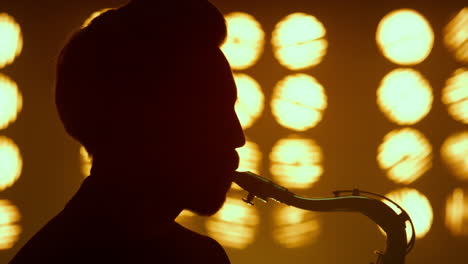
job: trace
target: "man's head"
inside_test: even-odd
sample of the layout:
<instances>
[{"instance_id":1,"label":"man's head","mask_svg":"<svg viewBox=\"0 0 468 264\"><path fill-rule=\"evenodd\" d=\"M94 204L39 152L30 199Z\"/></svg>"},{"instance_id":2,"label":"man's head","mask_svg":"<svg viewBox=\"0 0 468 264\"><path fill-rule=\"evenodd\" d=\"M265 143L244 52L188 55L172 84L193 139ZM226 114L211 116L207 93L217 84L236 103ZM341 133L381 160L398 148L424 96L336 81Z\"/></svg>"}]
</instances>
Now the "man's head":
<instances>
[{"instance_id":1,"label":"man's head","mask_svg":"<svg viewBox=\"0 0 468 264\"><path fill-rule=\"evenodd\" d=\"M234 109L236 89L228 63L219 48L226 36L226 28L223 15L206 0L159 1L135 0L128 5L117 10L111 10L97 18L86 28L75 34L61 53L57 72L56 101L59 114L68 133L79 141L94 157L96 162L113 160L117 163L125 161L134 166L139 163L146 175L129 175L133 179L122 179L138 183L146 192L159 191L169 188L184 206L202 214L211 214L217 211L224 201L232 173L237 168L238 158L234 148L242 146L245 140Z\"/></svg>"}]
</instances>

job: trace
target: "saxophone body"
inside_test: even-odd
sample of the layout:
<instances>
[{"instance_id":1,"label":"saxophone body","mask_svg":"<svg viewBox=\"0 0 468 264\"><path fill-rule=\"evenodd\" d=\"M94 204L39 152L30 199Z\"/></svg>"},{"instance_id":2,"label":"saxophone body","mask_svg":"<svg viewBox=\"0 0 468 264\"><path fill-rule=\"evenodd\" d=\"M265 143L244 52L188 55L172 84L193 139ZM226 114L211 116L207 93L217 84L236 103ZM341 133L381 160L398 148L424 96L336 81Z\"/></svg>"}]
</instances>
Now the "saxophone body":
<instances>
[{"instance_id":1,"label":"saxophone body","mask_svg":"<svg viewBox=\"0 0 468 264\"><path fill-rule=\"evenodd\" d=\"M254 198L258 198L264 201L272 199L285 204L310 211L325 212L358 212L364 214L372 220L384 230L387 236L386 247L383 252L376 251L378 257L376 264L405 264L405 257L411 249L414 243L414 228L408 214L400 207L395 202L394 204L399 207L402 213L398 214L388 205L379 199L360 195L363 193L377 195L372 193L360 191L356 189L349 191L335 191L335 197L327 198L309 198L298 196L281 186L276 184L269 180L249 172L236 172L233 181L245 190L249 192L247 198L243 200L251 205ZM407 244L406 227L406 221L410 221L413 231L411 241ZM339 196L344 192L352 192L350 196ZM379 196L385 199L385 197Z\"/></svg>"}]
</instances>

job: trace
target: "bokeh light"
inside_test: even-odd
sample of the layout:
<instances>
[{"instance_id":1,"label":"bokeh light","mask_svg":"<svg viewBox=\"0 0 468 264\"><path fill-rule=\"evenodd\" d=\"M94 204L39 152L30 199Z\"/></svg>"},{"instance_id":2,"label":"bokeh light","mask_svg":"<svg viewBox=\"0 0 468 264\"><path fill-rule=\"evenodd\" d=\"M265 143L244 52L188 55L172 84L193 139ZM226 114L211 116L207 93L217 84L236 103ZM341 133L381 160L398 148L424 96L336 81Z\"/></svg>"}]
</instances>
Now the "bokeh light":
<instances>
[{"instance_id":1,"label":"bokeh light","mask_svg":"<svg viewBox=\"0 0 468 264\"><path fill-rule=\"evenodd\" d=\"M273 31L272 42L275 56L279 63L289 69L294 70L304 69L319 64L322 60L327 51L328 43L326 39L326 30L322 23L315 17L304 13L293 13L282 19L275 27Z\"/></svg>"},{"instance_id":2,"label":"bokeh light","mask_svg":"<svg viewBox=\"0 0 468 264\"><path fill-rule=\"evenodd\" d=\"M252 126L252 125L260 116L263 110L264 106L264 96L259 84L251 77L245 74L236 73L234 77L237 88L237 100L235 106L236 113L238 117L243 129L246 129Z\"/></svg>"},{"instance_id":3,"label":"bokeh light","mask_svg":"<svg viewBox=\"0 0 468 264\"><path fill-rule=\"evenodd\" d=\"M322 150L312 139L302 138L295 136L291 136L285 139L281 139L274 145L270 154L270 171L275 181L279 184L292 189L304 189L309 188L318 181L323 172L322 164L323 160Z\"/></svg>"},{"instance_id":4,"label":"bokeh light","mask_svg":"<svg viewBox=\"0 0 468 264\"><path fill-rule=\"evenodd\" d=\"M410 188L403 188L398 190L391 192L385 195L388 198L392 200L402 207L406 211L413 222L417 239L423 238L427 234L431 228L433 220L433 210L431 205L428 199L421 193L418 190ZM406 226L407 239L410 240L412 233L411 227L408 220ZM393 210L399 214L401 213L401 210L389 202L384 200L385 203L390 206Z\"/></svg>"},{"instance_id":5,"label":"bokeh light","mask_svg":"<svg viewBox=\"0 0 468 264\"><path fill-rule=\"evenodd\" d=\"M225 16L228 33L226 41L221 48L233 69L242 70L250 67L255 64L263 52L265 34L259 22L252 16L246 13L238 12L234 12Z\"/></svg>"},{"instance_id":6,"label":"bokeh light","mask_svg":"<svg viewBox=\"0 0 468 264\"><path fill-rule=\"evenodd\" d=\"M410 9L399 9L387 14L380 22L377 29L376 36L377 43L384 56L394 63L405 65L411 65L420 63L425 60L430 53L432 49L434 41L434 34L430 25L426 19L421 14L414 10Z\"/></svg>"},{"instance_id":7,"label":"bokeh light","mask_svg":"<svg viewBox=\"0 0 468 264\"><path fill-rule=\"evenodd\" d=\"M445 222L446 226L454 236L468 236L468 191L461 188L456 188L451 195L447 198L445 217Z\"/></svg>"},{"instance_id":8,"label":"bokeh light","mask_svg":"<svg viewBox=\"0 0 468 264\"><path fill-rule=\"evenodd\" d=\"M16 144L10 139L4 136L0 136L0 191L4 190L13 185L17 181L21 174L22 168L22 158L19 150Z\"/></svg>"},{"instance_id":9,"label":"bokeh light","mask_svg":"<svg viewBox=\"0 0 468 264\"><path fill-rule=\"evenodd\" d=\"M447 106L449 114L456 120L465 124L468 124L468 68L460 68L455 71L451 77L447 80L446 85L442 91L442 102Z\"/></svg>"},{"instance_id":10,"label":"bokeh light","mask_svg":"<svg viewBox=\"0 0 468 264\"><path fill-rule=\"evenodd\" d=\"M298 131L304 131L317 125L322 119L323 113L327 106L327 97L321 84L314 78L305 74L294 74L286 77L275 86L272 97L271 106L273 115L279 124L287 128Z\"/></svg>"},{"instance_id":11,"label":"bokeh light","mask_svg":"<svg viewBox=\"0 0 468 264\"><path fill-rule=\"evenodd\" d=\"M23 39L21 29L19 24L15 21L13 17L5 13L0 13L0 69L10 64L14 61L16 57L20 55L23 47Z\"/></svg>"},{"instance_id":12,"label":"bokeh light","mask_svg":"<svg viewBox=\"0 0 468 264\"><path fill-rule=\"evenodd\" d=\"M297 248L302 247L317 241L321 231L321 222L316 213L309 211L300 209L293 207L281 205L277 205L273 215L274 224L273 237L276 242L286 248Z\"/></svg>"},{"instance_id":13,"label":"bokeh light","mask_svg":"<svg viewBox=\"0 0 468 264\"><path fill-rule=\"evenodd\" d=\"M459 61L463 63L468 63L468 7L464 7L459 13L455 15L453 19L447 25L444 30L444 41L449 50L453 53L455 58Z\"/></svg>"},{"instance_id":14,"label":"bokeh light","mask_svg":"<svg viewBox=\"0 0 468 264\"><path fill-rule=\"evenodd\" d=\"M19 212L17 208L11 202L7 200L0 200L0 250L6 250L12 248L18 240L21 232L21 226L17 224L21 217Z\"/></svg>"},{"instance_id":15,"label":"bokeh light","mask_svg":"<svg viewBox=\"0 0 468 264\"><path fill-rule=\"evenodd\" d=\"M441 155L442 159L456 177L461 180L468 181L468 131L456 133L447 138L442 145L441 150Z\"/></svg>"},{"instance_id":16,"label":"bokeh light","mask_svg":"<svg viewBox=\"0 0 468 264\"><path fill-rule=\"evenodd\" d=\"M432 89L429 83L420 73L415 70L407 68L401 68L394 70L385 76L381 82L380 86L377 91L377 103L380 109L388 119L399 125L408 125L417 123L428 114L432 107L433 99Z\"/></svg>"},{"instance_id":17,"label":"bokeh light","mask_svg":"<svg viewBox=\"0 0 468 264\"><path fill-rule=\"evenodd\" d=\"M79 152L80 152L81 170L84 176L86 177L90 175L92 166L92 158L87 151L84 146L81 146Z\"/></svg>"},{"instance_id":18,"label":"bokeh light","mask_svg":"<svg viewBox=\"0 0 468 264\"><path fill-rule=\"evenodd\" d=\"M377 157L378 163L381 169L385 170L387 177L397 183L408 184L413 182L423 175L427 171L432 167L432 147L428 141L422 133L412 128L404 128L402 129L393 130L384 137L383 142L378 148L378 153Z\"/></svg>"},{"instance_id":19,"label":"bokeh light","mask_svg":"<svg viewBox=\"0 0 468 264\"><path fill-rule=\"evenodd\" d=\"M82 25L81 27L84 28L88 26L92 21L94 19L107 11L114 9L112 8L105 8L98 11L93 12L85 21Z\"/></svg>"},{"instance_id":20,"label":"bokeh light","mask_svg":"<svg viewBox=\"0 0 468 264\"><path fill-rule=\"evenodd\" d=\"M4 129L10 124L16 121L18 113L22 110L22 102L23 104L22 96L18 88L16 83L5 75L0 73L0 129Z\"/></svg>"},{"instance_id":21,"label":"bokeh light","mask_svg":"<svg viewBox=\"0 0 468 264\"><path fill-rule=\"evenodd\" d=\"M224 246L227 247L239 249L243 249L254 242L257 231L256 229L259 222L259 217L255 207L250 206L241 200L239 199L227 198L226 202L218 212L207 220L206 227L208 234Z\"/></svg>"}]
</instances>

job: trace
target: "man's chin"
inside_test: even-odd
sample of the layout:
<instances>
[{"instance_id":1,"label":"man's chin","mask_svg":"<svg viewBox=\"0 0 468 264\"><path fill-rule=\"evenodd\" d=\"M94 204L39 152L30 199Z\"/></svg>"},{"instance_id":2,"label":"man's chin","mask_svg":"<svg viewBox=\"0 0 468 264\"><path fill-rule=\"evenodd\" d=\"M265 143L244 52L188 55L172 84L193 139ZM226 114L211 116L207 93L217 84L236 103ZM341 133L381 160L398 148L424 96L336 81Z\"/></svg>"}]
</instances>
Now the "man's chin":
<instances>
[{"instance_id":1,"label":"man's chin","mask_svg":"<svg viewBox=\"0 0 468 264\"><path fill-rule=\"evenodd\" d=\"M192 204L191 206L187 208L189 210L199 215L204 216L210 216L216 213L221 209L223 205L226 200L226 196L221 197L217 199L212 199L208 201L199 201L199 203L195 205Z\"/></svg>"}]
</instances>

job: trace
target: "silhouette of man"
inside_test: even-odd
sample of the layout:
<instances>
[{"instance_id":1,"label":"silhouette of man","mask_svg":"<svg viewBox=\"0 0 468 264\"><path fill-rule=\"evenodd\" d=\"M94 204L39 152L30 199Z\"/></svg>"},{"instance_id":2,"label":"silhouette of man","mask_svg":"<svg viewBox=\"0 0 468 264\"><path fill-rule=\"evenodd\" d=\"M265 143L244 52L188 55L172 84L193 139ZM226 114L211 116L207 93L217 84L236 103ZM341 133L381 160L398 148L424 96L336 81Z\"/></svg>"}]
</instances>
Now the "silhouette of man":
<instances>
[{"instance_id":1,"label":"silhouette of man","mask_svg":"<svg viewBox=\"0 0 468 264\"><path fill-rule=\"evenodd\" d=\"M125 6L105 13L74 35L60 54L57 71L56 102L59 114L67 132L81 143L94 158L91 174L61 212L40 230L9 263L230 263L226 253L217 241L179 226L174 220L183 209L189 209L201 215L213 215L223 204L239 159L235 150L246 142L234 108L236 90L229 64L219 48L226 36L226 26L222 14L206 0L189 0L167 1L135 0Z\"/></svg>"}]
</instances>

